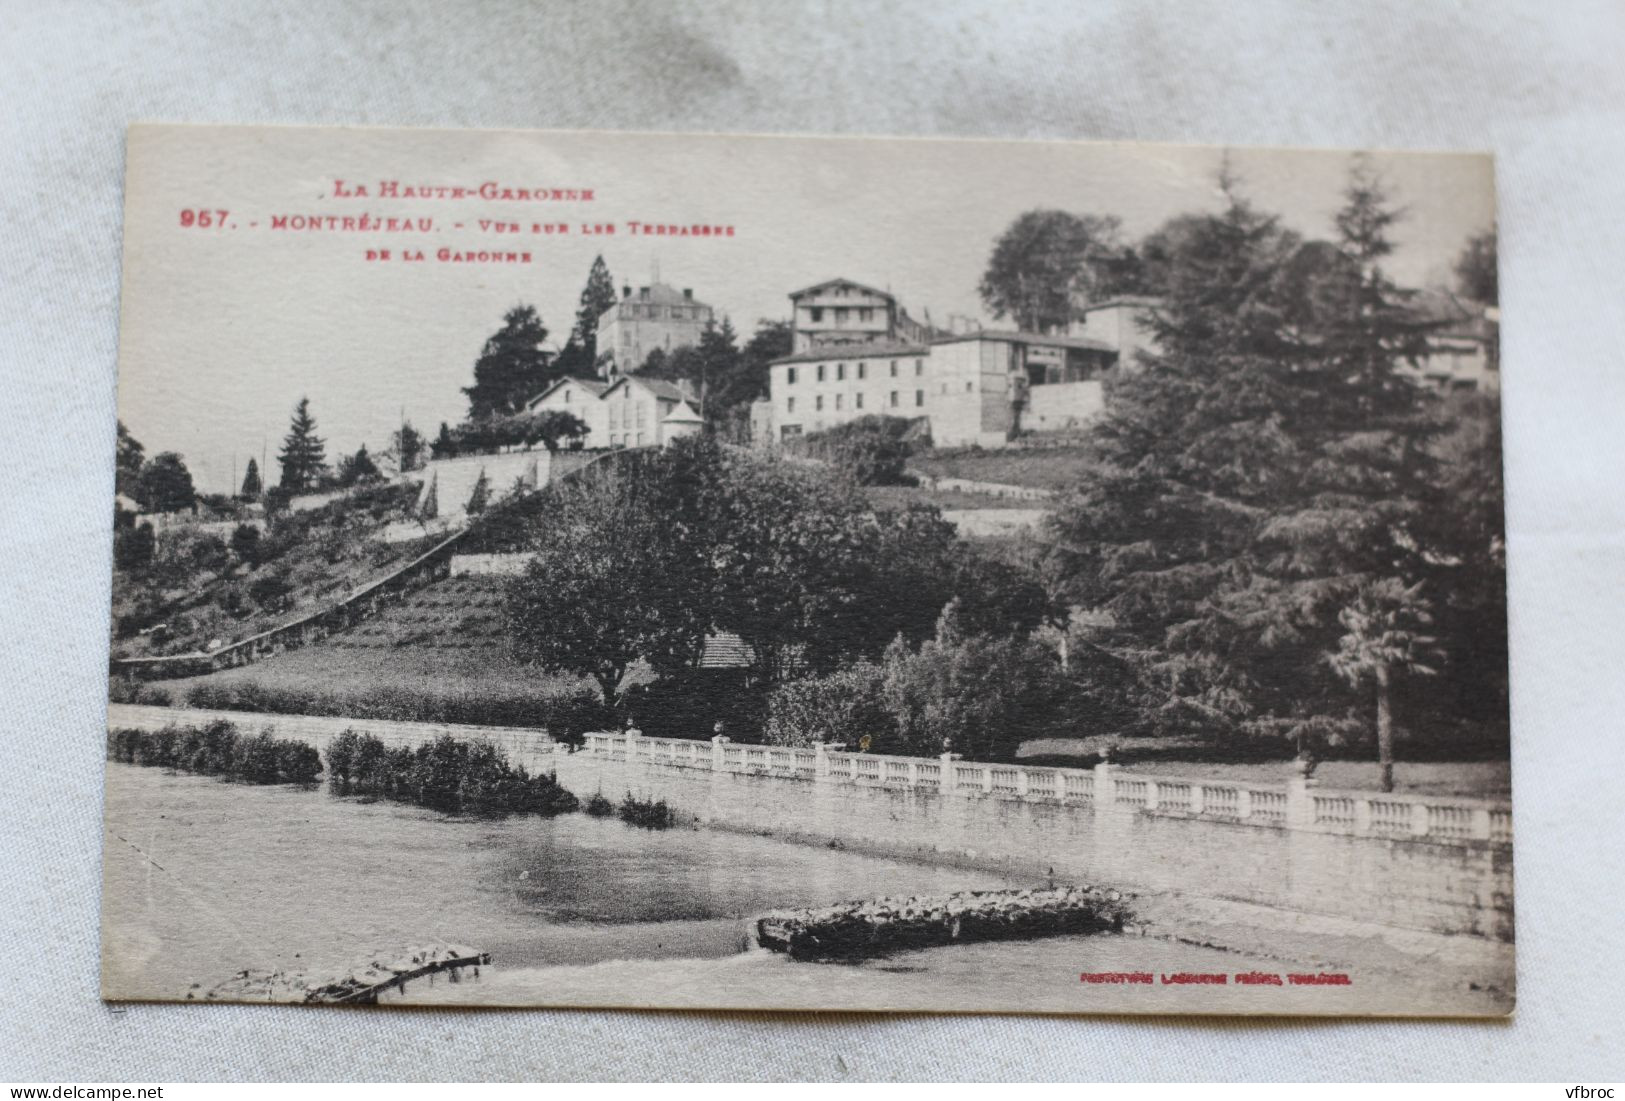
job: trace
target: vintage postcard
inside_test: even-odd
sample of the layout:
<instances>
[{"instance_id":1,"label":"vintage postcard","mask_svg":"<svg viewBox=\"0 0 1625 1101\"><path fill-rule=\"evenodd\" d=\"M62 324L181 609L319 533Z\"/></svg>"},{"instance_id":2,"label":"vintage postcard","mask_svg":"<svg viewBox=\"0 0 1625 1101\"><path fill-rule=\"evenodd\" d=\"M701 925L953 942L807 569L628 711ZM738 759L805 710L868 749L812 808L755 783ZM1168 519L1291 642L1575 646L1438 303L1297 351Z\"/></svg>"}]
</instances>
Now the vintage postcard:
<instances>
[{"instance_id":1,"label":"vintage postcard","mask_svg":"<svg viewBox=\"0 0 1625 1101\"><path fill-rule=\"evenodd\" d=\"M1514 917L1494 183L1488 156L1001 141L145 125L128 134L102 902L102 994L111 1000L1109 1013L1495 1016L1512 1012Z\"/></svg>"}]
</instances>

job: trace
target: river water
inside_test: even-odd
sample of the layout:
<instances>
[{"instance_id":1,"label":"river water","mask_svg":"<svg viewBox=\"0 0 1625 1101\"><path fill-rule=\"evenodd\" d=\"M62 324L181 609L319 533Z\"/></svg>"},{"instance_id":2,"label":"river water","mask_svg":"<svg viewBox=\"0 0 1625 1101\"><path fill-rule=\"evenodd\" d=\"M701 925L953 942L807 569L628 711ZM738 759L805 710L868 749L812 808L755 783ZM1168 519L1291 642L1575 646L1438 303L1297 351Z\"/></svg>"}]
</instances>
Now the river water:
<instances>
[{"instance_id":1,"label":"river water","mask_svg":"<svg viewBox=\"0 0 1625 1101\"><path fill-rule=\"evenodd\" d=\"M104 842L103 991L111 999L164 1000L207 989L245 968L341 973L386 948L440 941L472 945L494 957L478 983L414 983L407 1000L483 1004L576 1004L911 1008L1170 1009L1180 1005L1176 988L1079 988L1079 971L1123 969L1225 971L1280 967L1236 954L1153 938L1101 936L932 949L854 965L799 964L748 947L746 919L767 909L884 896L1039 884L972 869L935 867L718 830L645 831L583 814L470 821L393 803L336 797L320 788L244 785L109 762ZM1263 1002L1262 991L1215 990L1215 1009ZM1321 990L1303 1008L1322 1013L1334 1009L1337 997ZM1268 1008L1290 1012L1289 1004L1276 989Z\"/></svg>"}]
</instances>

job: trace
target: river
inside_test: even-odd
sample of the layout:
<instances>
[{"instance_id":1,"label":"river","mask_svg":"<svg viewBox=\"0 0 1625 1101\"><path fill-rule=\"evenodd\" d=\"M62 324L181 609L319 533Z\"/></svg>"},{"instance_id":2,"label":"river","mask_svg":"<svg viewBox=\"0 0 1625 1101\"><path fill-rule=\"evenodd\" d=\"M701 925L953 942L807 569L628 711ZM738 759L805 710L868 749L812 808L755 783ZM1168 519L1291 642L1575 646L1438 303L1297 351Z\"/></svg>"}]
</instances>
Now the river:
<instances>
[{"instance_id":1,"label":"river","mask_svg":"<svg viewBox=\"0 0 1625 1101\"><path fill-rule=\"evenodd\" d=\"M1150 938L1102 936L939 948L856 965L799 964L748 947L748 917L774 907L825 904L845 899L1038 884L978 870L897 861L732 832L686 828L652 832L576 813L555 818L459 819L404 805L335 797L322 788L244 785L109 762L104 844L103 953L103 993L112 999L165 1000L206 989L244 969L285 969L337 974L387 948L444 940L474 946L494 957L478 983L418 982L406 993L409 1001L497 1004L953 1008L968 998L978 1007L1084 1010L1105 1006L1171 1010L1182 990L1152 987L1126 997L1123 988L1079 988L1080 970L1237 971L1280 966L1215 949ZM1213 1007L1243 1007L1264 992L1231 989ZM1304 1008L1326 1013L1340 995L1309 991ZM1275 989L1269 1008L1290 1011L1280 997L1298 992Z\"/></svg>"}]
</instances>

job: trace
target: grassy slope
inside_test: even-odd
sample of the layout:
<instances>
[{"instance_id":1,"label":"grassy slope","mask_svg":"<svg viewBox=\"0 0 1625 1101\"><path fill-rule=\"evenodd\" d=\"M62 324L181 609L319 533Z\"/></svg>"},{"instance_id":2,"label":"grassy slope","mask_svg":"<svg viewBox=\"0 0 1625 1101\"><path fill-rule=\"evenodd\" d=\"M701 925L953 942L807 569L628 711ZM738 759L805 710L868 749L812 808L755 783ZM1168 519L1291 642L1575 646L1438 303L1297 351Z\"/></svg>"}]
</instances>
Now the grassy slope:
<instances>
[{"instance_id":1,"label":"grassy slope","mask_svg":"<svg viewBox=\"0 0 1625 1101\"><path fill-rule=\"evenodd\" d=\"M316 509L279 518L264 540L267 547L277 547L273 557L253 568L231 554L220 568L185 567L185 557L197 537L183 529L159 536L160 555L176 562L171 568L113 572L113 610L115 629L121 617L139 613L147 623L167 622L171 635L160 643L152 635L133 635L113 640L115 656L185 653L204 649L212 639L229 644L327 607L359 587L390 572L431 546L438 536L391 544L378 537L385 525L401 518L401 506L416 489L381 485L354 500L342 498ZM285 577L291 588L287 598L268 607L258 606L248 593L255 580L274 574Z\"/></svg>"},{"instance_id":2,"label":"grassy slope","mask_svg":"<svg viewBox=\"0 0 1625 1101\"><path fill-rule=\"evenodd\" d=\"M991 451L976 449L932 449L910 457L908 469L930 476L956 478L1064 491L1075 485L1081 475L1092 463L1086 451L1079 447L1055 447L1042 449L1010 449Z\"/></svg>"}]
</instances>

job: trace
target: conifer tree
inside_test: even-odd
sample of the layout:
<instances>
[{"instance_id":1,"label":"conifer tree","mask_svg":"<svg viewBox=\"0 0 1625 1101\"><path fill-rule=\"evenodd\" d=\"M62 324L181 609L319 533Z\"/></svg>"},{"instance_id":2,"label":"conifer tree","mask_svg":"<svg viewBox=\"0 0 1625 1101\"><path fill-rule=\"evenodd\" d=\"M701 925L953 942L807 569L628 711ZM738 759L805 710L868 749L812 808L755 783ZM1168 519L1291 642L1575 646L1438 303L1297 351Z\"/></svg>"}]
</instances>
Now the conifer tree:
<instances>
[{"instance_id":1,"label":"conifer tree","mask_svg":"<svg viewBox=\"0 0 1625 1101\"><path fill-rule=\"evenodd\" d=\"M596 329L601 316L616 304L617 298L614 282L601 253L595 259L581 294L571 341L579 350L580 361L584 369L576 372L582 374L590 373L597 361Z\"/></svg>"},{"instance_id":2,"label":"conifer tree","mask_svg":"<svg viewBox=\"0 0 1625 1101\"><path fill-rule=\"evenodd\" d=\"M1223 213L1186 221L1166 270L1166 297L1154 320L1158 348L1122 370L1098 435L1099 468L1056 519L1060 558L1074 601L1108 612L1107 649L1135 671L1125 690L1143 729L1277 737L1300 744L1358 736L1371 729L1369 701L1357 700L1331 661L1348 629L1342 614L1375 586L1410 592L1414 612L1425 614L1425 594L1413 588L1422 554L1413 534L1432 471L1425 444L1434 428L1426 395L1394 370L1417 336L1403 317L1402 296L1381 270L1394 215L1369 168L1356 163L1338 220L1340 262L1318 263L1309 310L1286 300L1284 274L1304 244L1242 198L1234 179L1222 179L1228 203Z\"/></svg>"},{"instance_id":3,"label":"conifer tree","mask_svg":"<svg viewBox=\"0 0 1625 1101\"><path fill-rule=\"evenodd\" d=\"M325 464L325 442L315 434L316 423L309 410L309 397L301 397L295 408L288 434L284 437L283 446L278 456L282 468L280 483L282 488L291 492L300 492L308 489L317 481Z\"/></svg>"},{"instance_id":4,"label":"conifer tree","mask_svg":"<svg viewBox=\"0 0 1625 1101\"><path fill-rule=\"evenodd\" d=\"M488 507L490 496L490 486L485 470L482 468L475 483L470 497L465 506L465 511L471 516L480 514Z\"/></svg>"},{"instance_id":5,"label":"conifer tree","mask_svg":"<svg viewBox=\"0 0 1625 1101\"><path fill-rule=\"evenodd\" d=\"M256 501L264 490L256 459L250 457L247 464L239 495L244 501Z\"/></svg>"},{"instance_id":6,"label":"conifer tree","mask_svg":"<svg viewBox=\"0 0 1625 1101\"><path fill-rule=\"evenodd\" d=\"M519 305L505 313L503 326L487 340L474 368L475 385L463 389L469 401L470 419L517 413L528 400L556 378L559 373L544 346L548 332L534 306Z\"/></svg>"}]
</instances>

